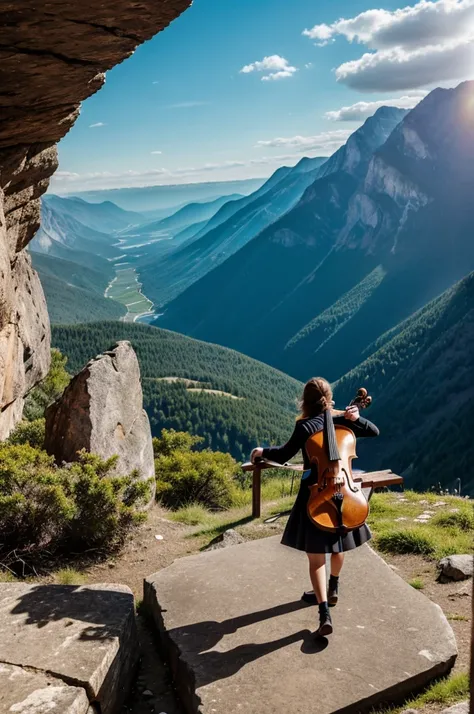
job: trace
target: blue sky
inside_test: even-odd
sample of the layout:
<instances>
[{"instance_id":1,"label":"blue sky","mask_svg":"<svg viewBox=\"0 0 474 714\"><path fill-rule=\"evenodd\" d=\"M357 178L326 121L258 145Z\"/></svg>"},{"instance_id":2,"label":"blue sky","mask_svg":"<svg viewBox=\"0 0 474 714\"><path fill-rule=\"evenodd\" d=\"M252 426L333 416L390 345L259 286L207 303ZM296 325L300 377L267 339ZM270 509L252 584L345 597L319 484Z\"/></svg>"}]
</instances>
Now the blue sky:
<instances>
[{"instance_id":1,"label":"blue sky","mask_svg":"<svg viewBox=\"0 0 474 714\"><path fill-rule=\"evenodd\" d=\"M59 146L60 168L52 183L52 191L61 192L98 188L209 181L270 175L281 164L293 164L304 155L329 155L383 101L412 107L432 86L452 86L473 75L474 0L422 0L417 3L352 0L198 0L167 29L137 49L133 56L108 73L105 87L83 104L80 118Z\"/></svg>"}]
</instances>

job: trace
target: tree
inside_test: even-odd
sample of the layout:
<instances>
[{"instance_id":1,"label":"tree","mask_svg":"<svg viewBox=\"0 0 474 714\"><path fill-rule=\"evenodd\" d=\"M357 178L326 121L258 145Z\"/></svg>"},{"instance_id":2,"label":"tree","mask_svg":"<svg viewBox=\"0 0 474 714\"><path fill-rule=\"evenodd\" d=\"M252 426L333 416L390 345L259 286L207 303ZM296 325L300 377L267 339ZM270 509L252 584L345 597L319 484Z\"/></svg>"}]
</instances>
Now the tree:
<instances>
[{"instance_id":1,"label":"tree","mask_svg":"<svg viewBox=\"0 0 474 714\"><path fill-rule=\"evenodd\" d=\"M27 421L33 421L42 418L47 407L57 399L61 395L68 384L71 378L66 369L67 357L62 354L58 349L51 349L51 364L50 369L46 377L29 393L25 402L25 406L23 416Z\"/></svg>"}]
</instances>

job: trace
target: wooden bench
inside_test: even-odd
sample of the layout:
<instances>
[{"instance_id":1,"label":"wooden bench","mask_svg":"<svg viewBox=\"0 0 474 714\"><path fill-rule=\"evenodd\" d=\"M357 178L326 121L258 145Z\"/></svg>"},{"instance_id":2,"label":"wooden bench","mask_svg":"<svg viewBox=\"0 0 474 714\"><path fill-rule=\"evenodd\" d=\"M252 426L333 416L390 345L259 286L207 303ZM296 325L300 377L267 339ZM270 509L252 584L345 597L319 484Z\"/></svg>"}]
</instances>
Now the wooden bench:
<instances>
[{"instance_id":1,"label":"wooden bench","mask_svg":"<svg viewBox=\"0 0 474 714\"><path fill-rule=\"evenodd\" d=\"M261 515L261 472L265 469L284 469L302 473L304 469L303 464L280 464L265 460L261 460L255 464L248 462L244 463L242 467L244 472L253 472L252 489L252 516L258 519ZM362 473L355 473L354 480L359 483L364 491L367 498L370 499L374 489L403 484L403 478L395 474L390 469L386 470Z\"/></svg>"}]
</instances>

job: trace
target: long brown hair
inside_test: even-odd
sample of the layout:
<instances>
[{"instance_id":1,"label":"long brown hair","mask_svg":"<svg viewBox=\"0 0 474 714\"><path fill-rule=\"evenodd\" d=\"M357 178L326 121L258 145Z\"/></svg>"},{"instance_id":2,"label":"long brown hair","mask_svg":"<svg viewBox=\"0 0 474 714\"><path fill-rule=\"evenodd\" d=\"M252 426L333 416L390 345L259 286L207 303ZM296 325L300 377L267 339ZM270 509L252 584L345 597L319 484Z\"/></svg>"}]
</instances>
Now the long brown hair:
<instances>
[{"instance_id":1,"label":"long brown hair","mask_svg":"<svg viewBox=\"0 0 474 714\"><path fill-rule=\"evenodd\" d=\"M333 406L333 394L331 386L328 381L321 377L316 377L309 380L305 385L299 405L300 409L300 418L305 418L317 416Z\"/></svg>"}]
</instances>

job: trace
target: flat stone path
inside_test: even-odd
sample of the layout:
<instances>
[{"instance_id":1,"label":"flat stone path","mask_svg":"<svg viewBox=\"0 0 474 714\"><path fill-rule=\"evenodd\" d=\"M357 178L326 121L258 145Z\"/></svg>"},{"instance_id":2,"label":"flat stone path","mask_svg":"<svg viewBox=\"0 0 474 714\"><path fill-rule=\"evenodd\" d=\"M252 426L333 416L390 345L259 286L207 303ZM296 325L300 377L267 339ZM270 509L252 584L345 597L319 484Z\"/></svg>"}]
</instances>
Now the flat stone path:
<instances>
[{"instance_id":1,"label":"flat stone path","mask_svg":"<svg viewBox=\"0 0 474 714\"><path fill-rule=\"evenodd\" d=\"M0 713L41 714L52 711L62 714L93 714L96 710L89 705L99 705L101 714L114 714L129 690L139 655L133 594L128 587L119 585L65 586L0 583Z\"/></svg>"},{"instance_id":2,"label":"flat stone path","mask_svg":"<svg viewBox=\"0 0 474 714\"><path fill-rule=\"evenodd\" d=\"M317 609L300 602L301 592L309 587L305 554L281 546L277 536L181 559L145 580L145 603L150 608L164 645L167 649L178 692L187 712L203 714L274 714L304 714L311 710L323 714L365 712L382 703L396 701L412 693L453 666L457 651L452 630L440 608L404 581L367 545L347 555L339 604L332 609L335 633L315 644L311 634L317 627Z\"/></svg>"}]
</instances>

